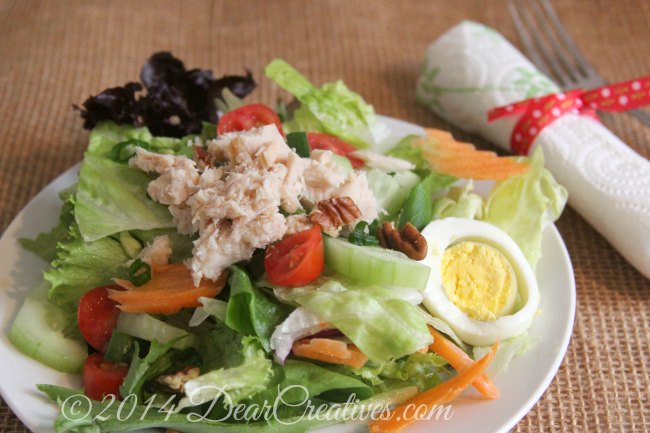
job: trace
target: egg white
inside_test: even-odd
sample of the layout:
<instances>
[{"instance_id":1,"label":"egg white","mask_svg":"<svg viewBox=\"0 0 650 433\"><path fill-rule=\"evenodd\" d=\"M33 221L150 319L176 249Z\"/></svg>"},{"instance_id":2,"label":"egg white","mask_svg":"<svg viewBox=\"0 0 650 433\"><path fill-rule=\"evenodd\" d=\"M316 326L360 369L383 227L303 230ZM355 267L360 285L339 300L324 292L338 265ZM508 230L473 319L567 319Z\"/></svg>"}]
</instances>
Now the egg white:
<instances>
[{"instance_id":1,"label":"egg white","mask_svg":"<svg viewBox=\"0 0 650 433\"><path fill-rule=\"evenodd\" d=\"M427 239L428 249L427 256L420 262L432 268L425 293L423 304L434 315L447 322L461 340L472 345L484 346L493 344L498 340L503 340L520 335L530 327L538 308L540 299L538 285L533 271L520 248L509 235L497 227L485 222L463 218L446 218L429 223L421 233ZM512 314L503 316L491 321L480 321L471 318L456 306L448 297L442 285L441 272L441 263L443 254L448 247L462 241L481 242L499 250L511 264L516 276L518 294L521 300L518 304L522 306Z\"/></svg>"}]
</instances>

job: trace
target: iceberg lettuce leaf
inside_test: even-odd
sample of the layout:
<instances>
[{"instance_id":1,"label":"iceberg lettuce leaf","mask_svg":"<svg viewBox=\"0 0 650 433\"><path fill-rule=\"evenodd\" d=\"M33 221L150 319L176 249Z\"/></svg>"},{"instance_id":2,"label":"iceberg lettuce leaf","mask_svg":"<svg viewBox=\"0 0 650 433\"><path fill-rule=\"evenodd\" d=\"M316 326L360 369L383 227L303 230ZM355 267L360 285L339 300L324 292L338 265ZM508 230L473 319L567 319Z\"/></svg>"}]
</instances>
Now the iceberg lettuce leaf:
<instances>
[{"instance_id":1,"label":"iceberg lettuce leaf","mask_svg":"<svg viewBox=\"0 0 650 433\"><path fill-rule=\"evenodd\" d=\"M555 180L551 173L544 168L544 156L541 148L537 147L529 159L530 168L527 172L510 177L496 184L487 200L483 220L499 227L511 236L521 249L534 270L541 255L542 231L559 217L566 204L568 196L567 190Z\"/></svg>"},{"instance_id":2,"label":"iceberg lettuce leaf","mask_svg":"<svg viewBox=\"0 0 650 433\"><path fill-rule=\"evenodd\" d=\"M411 354L432 342L426 323L422 315L417 311L417 307L404 300L397 298L390 290L378 287L371 287L355 290L331 290L331 285L341 285L332 281L326 290L318 290L297 299L298 303L338 329L358 347L373 362L379 363Z\"/></svg>"},{"instance_id":3,"label":"iceberg lettuce leaf","mask_svg":"<svg viewBox=\"0 0 650 433\"><path fill-rule=\"evenodd\" d=\"M302 107L294 113L294 119L289 125L289 129L307 131L321 131L337 136L353 145L362 148L372 145L383 138L387 132L386 126L378 121L372 106L365 102L361 96L354 92L350 91L342 81L327 83L319 88L315 87L299 72L283 60L275 59L265 69L266 75L284 89L292 94L302 103Z\"/></svg>"},{"instance_id":4,"label":"iceberg lettuce leaf","mask_svg":"<svg viewBox=\"0 0 650 433\"><path fill-rule=\"evenodd\" d=\"M90 134L89 146L80 169L75 209L75 216L84 240L91 241L123 231L136 230L146 230L173 227L173 219L166 206L153 202L147 195L147 187L152 178L146 173L111 159L113 147L129 140L136 140L147 145L151 152L185 155L189 155L194 151L188 144L190 137L183 139L167 137L154 137L147 128L138 128L127 125L117 125L111 122L105 122L98 125Z\"/></svg>"},{"instance_id":5,"label":"iceberg lettuce leaf","mask_svg":"<svg viewBox=\"0 0 650 433\"><path fill-rule=\"evenodd\" d=\"M173 226L173 219L166 206L157 203L147 197L147 187L151 179L146 173L95 155L91 153L87 153L81 168L75 208L75 215L81 233L85 241L93 241L119 232L138 229L145 230L169 227Z\"/></svg>"},{"instance_id":6,"label":"iceberg lettuce leaf","mask_svg":"<svg viewBox=\"0 0 650 433\"><path fill-rule=\"evenodd\" d=\"M239 365L216 369L203 374L187 382L184 386L186 396L181 401L178 408L194 406L209 402L215 398L224 397L226 405L230 406L238 404L241 400L252 397L260 392L265 390L273 372L271 360L266 357L265 353L256 337L243 337L241 341L241 351L242 361Z\"/></svg>"},{"instance_id":7,"label":"iceberg lettuce leaf","mask_svg":"<svg viewBox=\"0 0 650 433\"><path fill-rule=\"evenodd\" d=\"M433 220L451 217L475 219L479 219L483 216L484 204L483 198L477 194L471 192L473 189L473 185L471 182L463 186L452 187L446 196L436 198L433 203Z\"/></svg>"},{"instance_id":8,"label":"iceberg lettuce leaf","mask_svg":"<svg viewBox=\"0 0 650 433\"><path fill-rule=\"evenodd\" d=\"M19 242L23 248L35 254L47 262L53 261L57 256L57 249L59 242L63 241L69 232L71 225L75 222L74 213L74 206L76 185L71 188L63 191L60 194L63 204L60 212L59 223L52 229L48 232L40 233L35 239L21 238Z\"/></svg>"},{"instance_id":9,"label":"iceberg lettuce leaf","mask_svg":"<svg viewBox=\"0 0 650 433\"><path fill-rule=\"evenodd\" d=\"M75 309L81 296L94 287L110 283L112 279L126 276L126 263L130 258L123 248L120 242L110 237L105 237L91 242L87 242L83 240L76 224L72 224L65 239L59 243L57 257L51 264L50 268L44 273L44 279L51 283L49 298L56 305L66 308Z\"/></svg>"}]
</instances>

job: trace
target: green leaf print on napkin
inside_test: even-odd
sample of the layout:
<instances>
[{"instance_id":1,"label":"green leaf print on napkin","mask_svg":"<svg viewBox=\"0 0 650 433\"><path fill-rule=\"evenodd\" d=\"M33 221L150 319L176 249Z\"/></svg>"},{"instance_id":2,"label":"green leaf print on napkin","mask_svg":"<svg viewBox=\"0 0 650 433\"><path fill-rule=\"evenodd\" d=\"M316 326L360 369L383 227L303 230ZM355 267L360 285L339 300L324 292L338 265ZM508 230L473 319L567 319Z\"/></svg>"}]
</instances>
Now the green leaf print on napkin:
<instances>
[{"instance_id":1,"label":"green leaf print on napkin","mask_svg":"<svg viewBox=\"0 0 650 433\"><path fill-rule=\"evenodd\" d=\"M513 81L513 90L521 91L524 95L525 98L530 98L556 92L559 90L557 86L539 71L535 70L531 70L520 67L515 70L521 77Z\"/></svg>"}]
</instances>

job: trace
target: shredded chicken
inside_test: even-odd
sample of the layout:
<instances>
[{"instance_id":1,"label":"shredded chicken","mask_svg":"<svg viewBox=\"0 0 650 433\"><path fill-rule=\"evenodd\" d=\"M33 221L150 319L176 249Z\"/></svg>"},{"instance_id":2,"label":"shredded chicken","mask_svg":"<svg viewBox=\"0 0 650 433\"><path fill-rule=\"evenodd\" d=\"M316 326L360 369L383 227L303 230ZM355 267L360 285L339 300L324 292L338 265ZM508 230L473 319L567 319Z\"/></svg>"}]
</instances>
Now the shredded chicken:
<instances>
[{"instance_id":1,"label":"shredded chicken","mask_svg":"<svg viewBox=\"0 0 650 433\"><path fill-rule=\"evenodd\" d=\"M168 206L180 233L187 234L199 233L194 243L193 256L189 263L196 286L204 278L215 279L229 266L240 261L250 259L256 249L263 248L289 234L313 227L306 214L293 214L303 207L308 213L319 200L347 196L354 200L362 214L361 219L370 222L376 218L378 210L376 201L370 190L364 172L348 172L332 160L332 153L328 151L313 151L309 159L300 158L287 144L275 125L267 125L249 131L224 134L207 143L207 152L214 158L214 165L202 165L198 169L195 162L183 156L160 155L140 149L129 164L142 170L161 174L149 184L148 191L153 199Z\"/></svg>"},{"instance_id":2,"label":"shredded chicken","mask_svg":"<svg viewBox=\"0 0 650 433\"><path fill-rule=\"evenodd\" d=\"M281 187L280 193L282 198L281 206L287 213L293 213L302 207L299 199L305 187L304 173L307 162L294 152L289 154L286 162L287 172Z\"/></svg>"},{"instance_id":3,"label":"shredded chicken","mask_svg":"<svg viewBox=\"0 0 650 433\"><path fill-rule=\"evenodd\" d=\"M188 205L183 205L179 206L171 205L169 208L169 212L172 214L174 223L176 225L177 229L180 234L191 234L196 233L199 229L199 223L193 221L192 209Z\"/></svg>"},{"instance_id":4,"label":"shredded chicken","mask_svg":"<svg viewBox=\"0 0 650 433\"><path fill-rule=\"evenodd\" d=\"M260 128L256 128L248 131L227 133L219 136L217 139L208 142L207 150L215 156L217 160L230 162L231 165L235 165L235 161L243 153L251 157L258 157L264 168L268 168L277 162L285 162L291 151L284 141L282 136L274 125L267 125Z\"/></svg>"},{"instance_id":5,"label":"shredded chicken","mask_svg":"<svg viewBox=\"0 0 650 433\"><path fill-rule=\"evenodd\" d=\"M130 165L138 168L144 171L155 172L161 174L158 178L149 183L147 191L154 200L160 203L168 205L180 205L186 201L196 191L200 176L195 162L183 156L162 155L150 152L142 148L137 148L136 157L130 160Z\"/></svg>"},{"instance_id":6,"label":"shredded chicken","mask_svg":"<svg viewBox=\"0 0 650 433\"><path fill-rule=\"evenodd\" d=\"M343 183L346 177L346 173L342 170L338 164L332 160L332 151L314 150L311 154L308 166L305 168L304 177L306 186L308 191L317 191L330 190L339 186ZM314 204L322 199L322 198L315 201Z\"/></svg>"},{"instance_id":7,"label":"shredded chicken","mask_svg":"<svg viewBox=\"0 0 650 433\"><path fill-rule=\"evenodd\" d=\"M332 198L348 196L356 203L362 214L361 220L371 223L378 215L378 204L368 185L367 179L364 173L359 171L345 172L331 159L332 153L328 151L313 151L309 166L305 170L305 178L306 188L302 198L302 203L309 209L313 208L318 202Z\"/></svg>"},{"instance_id":8,"label":"shredded chicken","mask_svg":"<svg viewBox=\"0 0 650 433\"><path fill-rule=\"evenodd\" d=\"M290 235L302 231L307 230L313 227L313 223L309 220L309 216L306 214L294 214L296 215L291 215L286 218L286 222L287 226L286 235Z\"/></svg>"},{"instance_id":9,"label":"shredded chicken","mask_svg":"<svg viewBox=\"0 0 650 433\"><path fill-rule=\"evenodd\" d=\"M162 235L154 238L151 244L142 249L137 257L152 266L158 266L167 264L172 253L171 241L167 235Z\"/></svg>"}]
</instances>

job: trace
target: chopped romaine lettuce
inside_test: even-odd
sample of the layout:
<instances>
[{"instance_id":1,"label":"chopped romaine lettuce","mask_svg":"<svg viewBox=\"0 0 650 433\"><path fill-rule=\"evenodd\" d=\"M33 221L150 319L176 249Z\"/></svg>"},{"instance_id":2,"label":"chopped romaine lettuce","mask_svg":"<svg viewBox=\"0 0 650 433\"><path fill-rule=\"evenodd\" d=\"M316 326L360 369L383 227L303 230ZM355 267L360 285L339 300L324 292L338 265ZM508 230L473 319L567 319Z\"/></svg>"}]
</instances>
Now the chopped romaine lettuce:
<instances>
[{"instance_id":1,"label":"chopped romaine lettuce","mask_svg":"<svg viewBox=\"0 0 650 433\"><path fill-rule=\"evenodd\" d=\"M139 345L136 340L133 357L127 374L120 388L120 394L123 396L134 395L139 399L141 395L142 388L147 381L162 374L172 365L170 357L164 357L172 348L177 341L184 337L178 337L164 344L160 343L156 340L152 341L146 356L141 359L139 355Z\"/></svg>"},{"instance_id":2,"label":"chopped romaine lettuce","mask_svg":"<svg viewBox=\"0 0 650 433\"><path fill-rule=\"evenodd\" d=\"M94 287L110 283L112 279L126 276L126 263L130 258L123 248L120 242L110 237L106 237L90 242L85 242L82 238L77 225L73 223L65 240L59 243L56 259L52 261L51 266L45 273L43 278L52 284L49 293L49 298L54 304L71 309L75 309L81 296Z\"/></svg>"},{"instance_id":3,"label":"chopped romaine lettuce","mask_svg":"<svg viewBox=\"0 0 650 433\"><path fill-rule=\"evenodd\" d=\"M401 388L404 384L415 385L421 391L429 389L441 382L440 373L444 371L443 367L447 366L447 361L440 356L432 352L422 353L417 352L396 360L392 360L379 364L370 364L358 369L350 369L353 373L358 375L372 384L378 389L383 390L391 388L396 382Z\"/></svg>"},{"instance_id":4,"label":"chopped romaine lettuce","mask_svg":"<svg viewBox=\"0 0 650 433\"><path fill-rule=\"evenodd\" d=\"M424 179L411 190L404 204L399 217L399 228L402 228L409 222L415 226L418 230L422 230L432 219L433 215L433 200L432 195L436 192L441 190L453 184L457 179L447 175L430 172Z\"/></svg>"},{"instance_id":5,"label":"chopped romaine lettuce","mask_svg":"<svg viewBox=\"0 0 650 433\"><path fill-rule=\"evenodd\" d=\"M71 224L75 222L74 213L74 208L76 185L72 186L74 187L65 190L60 193L63 204L60 214L58 225L48 232L40 233L35 239L21 238L19 241L22 247L34 253L47 262L53 261L57 256L57 249L59 242L63 241L69 232Z\"/></svg>"},{"instance_id":6,"label":"chopped romaine lettuce","mask_svg":"<svg viewBox=\"0 0 650 433\"><path fill-rule=\"evenodd\" d=\"M86 154L79 175L79 185L75 207L75 216L84 240L93 241L119 232L137 229L144 230L170 227L173 226L173 219L166 206L157 203L147 197L147 187L151 179L146 173L92 154Z\"/></svg>"},{"instance_id":7,"label":"chopped romaine lettuce","mask_svg":"<svg viewBox=\"0 0 650 433\"><path fill-rule=\"evenodd\" d=\"M378 121L371 105L367 104L361 96L349 90L342 81L324 84L321 88L315 87L298 71L283 60L277 59L268 64L265 70L266 75L273 80L281 87L291 93L304 105L294 112L294 120L288 126L288 130L295 131L320 131L335 135L355 146L362 148L369 147L386 136L386 127Z\"/></svg>"},{"instance_id":8,"label":"chopped romaine lettuce","mask_svg":"<svg viewBox=\"0 0 650 433\"><path fill-rule=\"evenodd\" d=\"M269 298L253 285L247 273L237 266L230 267L231 275L229 280L230 294L225 322L229 327L245 335L257 336L260 342L266 351L270 351L270 338L276 325L284 319L288 313L286 307Z\"/></svg>"},{"instance_id":9,"label":"chopped romaine lettuce","mask_svg":"<svg viewBox=\"0 0 650 433\"><path fill-rule=\"evenodd\" d=\"M173 153L184 151L187 147L182 140L165 137L153 137L146 128L138 128L106 122L99 125L91 133L89 146L80 170L75 207L75 216L84 240L91 241L123 231L139 229L144 230L173 227L173 220L166 207L147 198L147 187L151 179L147 174L110 159L111 152L116 145L127 140L138 140L149 144L153 151L169 151Z\"/></svg>"},{"instance_id":10,"label":"chopped romaine lettuce","mask_svg":"<svg viewBox=\"0 0 650 433\"><path fill-rule=\"evenodd\" d=\"M256 337L243 337L238 352L242 359L239 365L223 367L209 371L187 382L184 386L186 396L180 401L179 408L199 405L210 401L215 398L224 397L224 403L229 406L238 404L242 399L250 398L265 389L272 375L272 361L266 357L265 353Z\"/></svg>"},{"instance_id":11,"label":"chopped romaine lettuce","mask_svg":"<svg viewBox=\"0 0 650 433\"><path fill-rule=\"evenodd\" d=\"M61 413L55 422L55 433L64 433L68 431L79 433L106 433L137 430L155 427L166 428L191 433L301 433L349 419L358 419L359 414L368 414L372 410L403 403L417 394L418 390L415 386L400 387L388 392L382 393L356 404L331 404L335 410L325 412L330 416L308 416L309 412L290 407L291 411L299 414L289 417L282 417L267 419L246 423L229 422L225 419L205 417L205 409L193 414L177 413L168 413L165 409L142 405L128 406L130 416L125 417L121 406L107 399L103 402L89 401L80 390L68 389L52 385L38 385L38 389L46 395L51 401L68 408L83 408L82 416L71 417L69 413ZM279 414L288 406L280 406Z\"/></svg>"},{"instance_id":12,"label":"chopped romaine lettuce","mask_svg":"<svg viewBox=\"0 0 650 433\"><path fill-rule=\"evenodd\" d=\"M308 399L317 399L333 402L345 402L353 394L357 399L364 400L374 396L373 389L350 373L342 374L334 367L319 366L309 362L291 359L287 361L281 369L282 381L276 386L271 387L266 391L255 397L254 401L259 402L266 400L273 403L280 392L282 392L282 401L288 404L300 403Z\"/></svg>"}]
</instances>

